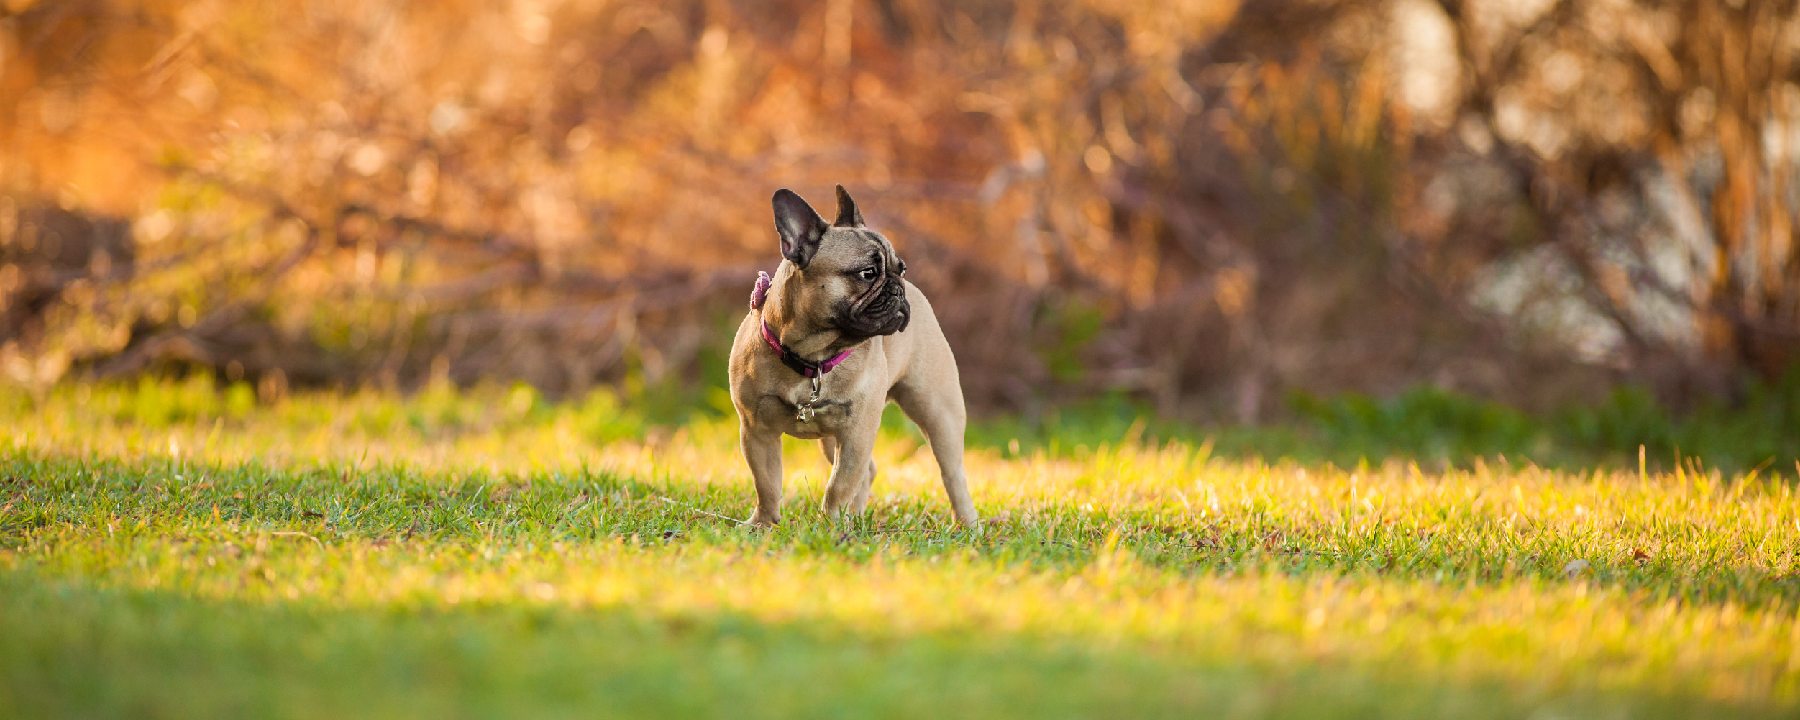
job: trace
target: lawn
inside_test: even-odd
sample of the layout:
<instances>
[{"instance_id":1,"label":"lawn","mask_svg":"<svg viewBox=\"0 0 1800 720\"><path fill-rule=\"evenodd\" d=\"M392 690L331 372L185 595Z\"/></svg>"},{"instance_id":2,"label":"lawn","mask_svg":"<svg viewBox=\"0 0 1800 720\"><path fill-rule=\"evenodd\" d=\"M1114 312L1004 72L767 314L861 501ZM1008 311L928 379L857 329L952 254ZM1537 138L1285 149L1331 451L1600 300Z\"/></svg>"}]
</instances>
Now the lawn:
<instances>
[{"instance_id":1,"label":"lawn","mask_svg":"<svg viewBox=\"0 0 1800 720\"><path fill-rule=\"evenodd\" d=\"M739 526L754 498L729 419L703 414L677 425L656 424L604 394L552 404L525 390L293 396L272 405L204 382L67 387L39 396L0 394L0 715L27 717L344 717L715 716L746 717L1795 717L1800 708L1800 506L1791 475L1716 472L1698 461L1553 470L1495 457L1435 468L1398 460L1345 467L1215 454L1209 442L1128 439L1057 451L986 446L972 453L968 470L985 527L974 533L952 527L930 457L916 435L895 422L876 455L882 469L868 516L835 525L817 512L826 467L815 446L790 441L786 524L766 533Z\"/></svg>"}]
</instances>

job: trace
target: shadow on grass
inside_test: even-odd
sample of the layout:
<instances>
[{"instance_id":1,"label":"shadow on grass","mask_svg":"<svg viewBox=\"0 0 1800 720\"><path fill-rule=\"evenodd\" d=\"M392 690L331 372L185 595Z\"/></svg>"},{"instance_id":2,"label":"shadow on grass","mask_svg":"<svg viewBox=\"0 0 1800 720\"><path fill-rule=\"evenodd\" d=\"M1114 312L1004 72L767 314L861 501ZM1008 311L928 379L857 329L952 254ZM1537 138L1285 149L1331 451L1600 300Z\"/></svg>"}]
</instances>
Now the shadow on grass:
<instances>
[{"instance_id":1,"label":"shadow on grass","mask_svg":"<svg viewBox=\"0 0 1800 720\"><path fill-rule=\"evenodd\" d=\"M15 452L0 457L0 549L22 546L39 529L59 526L96 528L122 521L196 524L223 523L307 533L325 543L358 538L504 542L621 540L640 543L755 544L762 549L863 560L896 549L921 556L972 552L986 561L1055 570L1082 568L1113 548L1130 553L1148 567L1190 575L1269 571L1492 585L1520 580L1617 586L1690 602L1730 602L1753 608L1800 602L1800 576L1717 557L1606 556L1577 538L1532 528L1514 518L1466 516L1447 524L1437 513L1402 514L1377 524L1340 517L1291 518L1247 508L1231 509L1198 523L1163 510L1137 507L1103 508L1057 504L995 508L980 534L953 528L938 498L905 497L878 504L865 516L834 523L817 513L817 487L790 495L788 518L770 533L744 527L733 518L747 514L752 498L749 487L658 484L603 471L490 476L484 473L427 473L401 466L280 468L257 464L211 465L155 457L131 462ZM1634 525L1647 537L1656 531L1703 532L1647 517ZM1587 564L1574 578L1565 571L1576 558Z\"/></svg>"},{"instance_id":2,"label":"shadow on grass","mask_svg":"<svg viewBox=\"0 0 1800 720\"><path fill-rule=\"evenodd\" d=\"M218 601L162 591L110 589L13 570L0 576L0 700L22 717L708 717L1157 717L1226 715L1257 718L1614 716L1775 717L1780 708L1748 707L1648 688L1592 690L1585 681L1553 683L1341 660L1282 662L1192 657L1165 649L1091 644L1002 633L921 633L847 628L826 623L773 623L731 614L652 615L625 607L576 608L522 603L473 607L336 606L316 601Z\"/></svg>"}]
</instances>

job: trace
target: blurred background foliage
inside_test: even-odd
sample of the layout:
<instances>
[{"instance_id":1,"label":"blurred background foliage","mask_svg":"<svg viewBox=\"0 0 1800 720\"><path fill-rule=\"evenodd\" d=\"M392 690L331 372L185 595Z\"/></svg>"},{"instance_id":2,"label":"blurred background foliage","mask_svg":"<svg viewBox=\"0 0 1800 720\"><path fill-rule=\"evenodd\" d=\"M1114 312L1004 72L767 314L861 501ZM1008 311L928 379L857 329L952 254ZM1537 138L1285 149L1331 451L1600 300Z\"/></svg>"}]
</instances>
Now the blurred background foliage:
<instances>
[{"instance_id":1,"label":"blurred background foliage","mask_svg":"<svg viewBox=\"0 0 1800 720\"><path fill-rule=\"evenodd\" d=\"M1065 408L1151 407L1160 417L1241 422L1296 416L1350 435L1401 437L1407 422L1463 427L1528 452L1537 434L1510 407L1552 418L1556 433L1623 434L1676 446L1690 429L1660 411L1750 419L1720 426L1788 458L1800 433L1791 368L1800 362L1800 259L1793 218L1800 201L1800 13L1795 0L1213 0L1053 2L602 0L228 2L224 0L0 0L0 376L40 393L62 380L198 370L274 398L297 386L418 388L492 381L525 383L554 398L609 388L674 407L716 404L726 343L756 271L776 264L767 196L786 185L826 207L833 182L850 186L873 224L892 235L943 320L976 408L1041 424Z\"/></svg>"}]
</instances>

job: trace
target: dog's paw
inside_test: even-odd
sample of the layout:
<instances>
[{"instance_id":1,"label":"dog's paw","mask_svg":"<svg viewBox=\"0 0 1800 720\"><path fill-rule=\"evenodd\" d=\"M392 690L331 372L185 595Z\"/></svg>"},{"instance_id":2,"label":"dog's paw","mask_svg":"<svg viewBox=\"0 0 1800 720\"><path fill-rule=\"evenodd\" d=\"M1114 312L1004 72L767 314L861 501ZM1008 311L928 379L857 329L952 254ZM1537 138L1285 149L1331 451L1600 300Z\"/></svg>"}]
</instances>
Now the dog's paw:
<instances>
[{"instance_id":1,"label":"dog's paw","mask_svg":"<svg viewBox=\"0 0 1800 720\"><path fill-rule=\"evenodd\" d=\"M953 511L954 520L958 529L979 536L985 530L985 525L973 510L969 509L961 512Z\"/></svg>"},{"instance_id":2,"label":"dog's paw","mask_svg":"<svg viewBox=\"0 0 1800 720\"><path fill-rule=\"evenodd\" d=\"M771 529L778 524L780 520L778 515L768 515L758 510L752 517L744 523L754 529L763 530Z\"/></svg>"}]
</instances>

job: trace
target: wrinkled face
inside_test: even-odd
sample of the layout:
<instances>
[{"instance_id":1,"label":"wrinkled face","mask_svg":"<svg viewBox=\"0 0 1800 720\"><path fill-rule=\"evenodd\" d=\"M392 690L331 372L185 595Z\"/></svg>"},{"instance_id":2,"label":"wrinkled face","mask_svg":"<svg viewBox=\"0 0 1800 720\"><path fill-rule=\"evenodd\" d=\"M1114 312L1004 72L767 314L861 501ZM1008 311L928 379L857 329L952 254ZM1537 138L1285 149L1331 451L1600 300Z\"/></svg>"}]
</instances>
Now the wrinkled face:
<instances>
[{"instance_id":1,"label":"wrinkled face","mask_svg":"<svg viewBox=\"0 0 1800 720\"><path fill-rule=\"evenodd\" d=\"M853 200L840 185L837 189L839 208L836 222L828 225L801 197L784 188L773 197L775 224L781 240L782 255L795 267L789 291L794 292L800 311L856 340L899 332L906 328L911 317L903 276L907 268L884 235L867 228Z\"/></svg>"},{"instance_id":2,"label":"wrinkled face","mask_svg":"<svg viewBox=\"0 0 1800 720\"><path fill-rule=\"evenodd\" d=\"M911 317L903 279L906 267L885 237L867 228L832 228L825 235L811 263L801 271L810 292L825 291L830 314L828 323L846 335L857 339L892 334L905 329Z\"/></svg>"}]
</instances>

